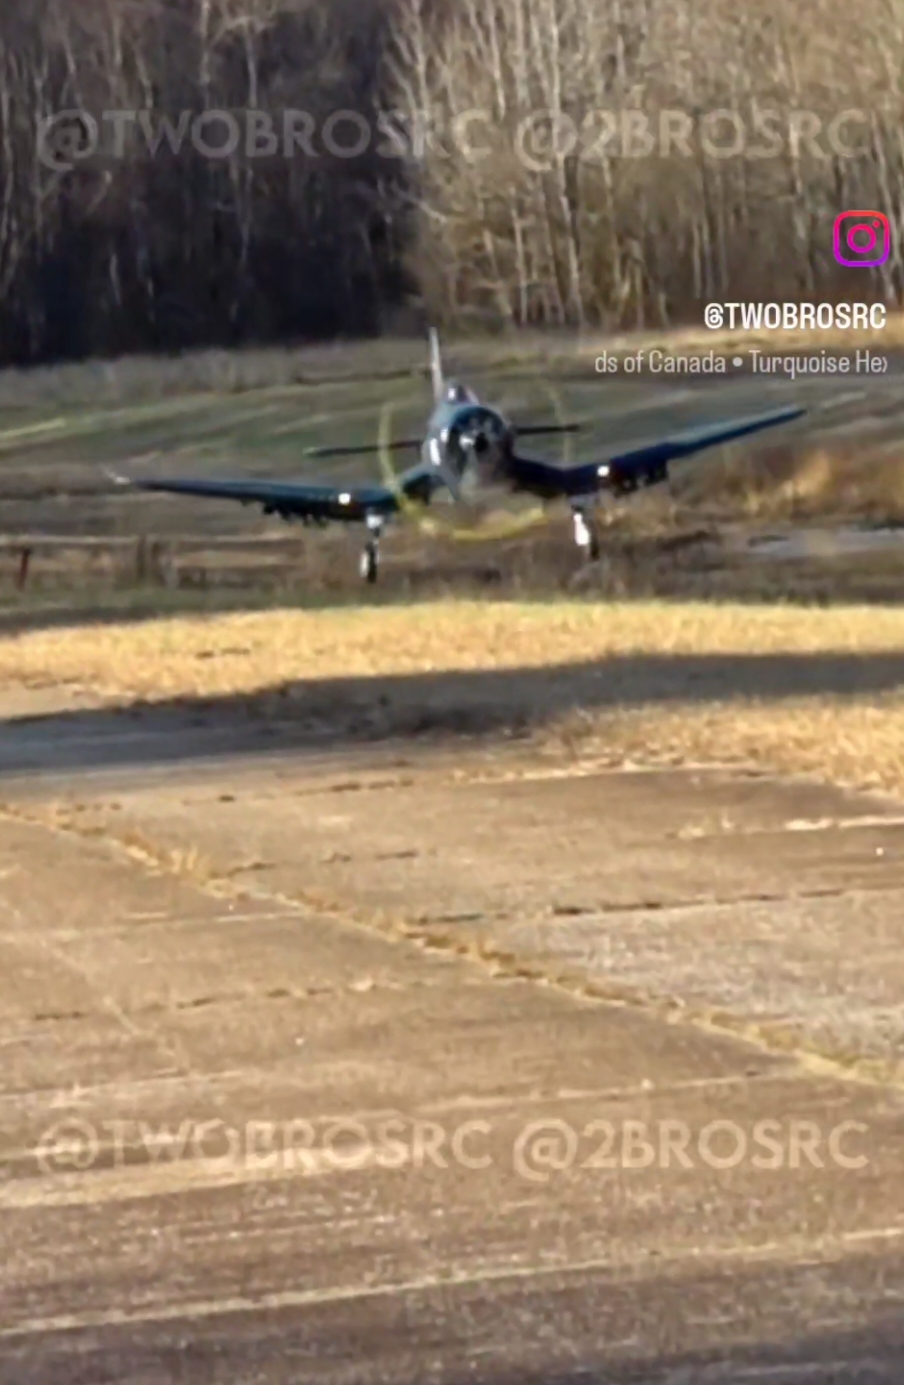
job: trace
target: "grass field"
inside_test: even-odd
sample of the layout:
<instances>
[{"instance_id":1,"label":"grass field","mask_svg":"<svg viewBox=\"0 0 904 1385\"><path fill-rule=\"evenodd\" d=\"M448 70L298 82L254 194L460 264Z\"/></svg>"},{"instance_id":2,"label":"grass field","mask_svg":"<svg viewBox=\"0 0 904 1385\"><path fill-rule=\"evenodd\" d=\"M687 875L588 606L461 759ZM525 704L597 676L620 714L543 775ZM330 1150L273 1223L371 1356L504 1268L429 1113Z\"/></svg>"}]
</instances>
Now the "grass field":
<instances>
[{"instance_id":1,"label":"grass field","mask_svg":"<svg viewBox=\"0 0 904 1385\"><path fill-rule=\"evenodd\" d=\"M87 690L125 705L176 703L227 716L239 711L315 725L319 735L403 736L414 731L516 732L551 751L607 760L740 762L904 793L904 610L838 607L830 610L700 604L559 602L542 605L449 601L412 607L251 613L25 634L0 641L0 685Z\"/></svg>"}]
</instances>

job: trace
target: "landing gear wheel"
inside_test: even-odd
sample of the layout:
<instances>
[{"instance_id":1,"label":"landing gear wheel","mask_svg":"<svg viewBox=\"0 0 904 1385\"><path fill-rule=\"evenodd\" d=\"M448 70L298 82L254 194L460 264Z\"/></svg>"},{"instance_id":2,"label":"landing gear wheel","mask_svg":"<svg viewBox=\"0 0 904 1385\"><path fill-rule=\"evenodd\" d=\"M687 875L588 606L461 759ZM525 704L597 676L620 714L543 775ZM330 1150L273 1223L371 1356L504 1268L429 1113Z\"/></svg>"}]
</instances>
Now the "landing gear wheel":
<instances>
[{"instance_id":1,"label":"landing gear wheel","mask_svg":"<svg viewBox=\"0 0 904 1385\"><path fill-rule=\"evenodd\" d=\"M371 542L367 544L361 554L359 561L359 569L361 577L366 583L372 584L377 581L379 564L378 553L376 544Z\"/></svg>"}]
</instances>

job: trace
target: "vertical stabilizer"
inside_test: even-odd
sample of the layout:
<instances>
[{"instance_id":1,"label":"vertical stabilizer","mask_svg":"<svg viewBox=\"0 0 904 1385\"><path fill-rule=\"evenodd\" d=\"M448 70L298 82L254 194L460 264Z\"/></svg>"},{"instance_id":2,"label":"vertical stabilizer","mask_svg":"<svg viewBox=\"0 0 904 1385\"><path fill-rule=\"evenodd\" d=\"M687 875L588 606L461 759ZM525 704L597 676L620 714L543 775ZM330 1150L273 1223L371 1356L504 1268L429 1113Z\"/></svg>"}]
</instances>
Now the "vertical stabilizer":
<instances>
[{"instance_id":1,"label":"vertical stabilizer","mask_svg":"<svg viewBox=\"0 0 904 1385\"><path fill-rule=\"evenodd\" d=\"M438 403L442 398L444 387L443 371L438 333L435 328L430 328L429 335L430 365L434 401Z\"/></svg>"}]
</instances>

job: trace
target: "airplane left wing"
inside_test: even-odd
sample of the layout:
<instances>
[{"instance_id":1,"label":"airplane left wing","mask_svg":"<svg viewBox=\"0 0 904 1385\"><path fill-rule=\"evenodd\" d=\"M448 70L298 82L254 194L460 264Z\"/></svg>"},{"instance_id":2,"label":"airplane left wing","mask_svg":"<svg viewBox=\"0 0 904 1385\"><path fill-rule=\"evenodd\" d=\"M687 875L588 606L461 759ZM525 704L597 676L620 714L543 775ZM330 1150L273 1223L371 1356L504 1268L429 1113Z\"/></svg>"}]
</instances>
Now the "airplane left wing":
<instances>
[{"instance_id":1,"label":"airplane left wing","mask_svg":"<svg viewBox=\"0 0 904 1385\"><path fill-rule=\"evenodd\" d=\"M273 514L284 518L320 522L362 522L371 517L388 517L400 510L403 498L413 501L429 498L424 492L433 487L433 480L422 467L399 476L398 487L375 484L341 486L307 483L284 483L267 481L184 478L135 478L113 475L112 479L118 484L140 490L206 498L231 500L245 505L256 504L261 506L265 514Z\"/></svg>"},{"instance_id":2,"label":"airplane left wing","mask_svg":"<svg viewBox=\"0 0 904 1385\"><path fill-rule=\"evenodd\" d=\"M588 496L601 491L622 493L666 479L668 463L796 419L807 411L801 407L790 407L744 418L699 427L601 461L565 468L548 462L516 456L513 460L513 480L518 488L545 498Z\"/></svg>"}]
</instances>

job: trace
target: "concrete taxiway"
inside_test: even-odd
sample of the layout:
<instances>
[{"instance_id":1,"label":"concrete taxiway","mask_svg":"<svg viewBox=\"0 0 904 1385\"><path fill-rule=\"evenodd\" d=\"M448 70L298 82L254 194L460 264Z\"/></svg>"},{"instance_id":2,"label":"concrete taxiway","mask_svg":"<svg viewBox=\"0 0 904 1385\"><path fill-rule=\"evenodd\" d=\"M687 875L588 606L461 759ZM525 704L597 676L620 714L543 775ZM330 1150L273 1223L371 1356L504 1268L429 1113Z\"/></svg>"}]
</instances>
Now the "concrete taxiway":
<instances>
[{"instance_id":1,"label":"concrete taxiway","mask_svg":"<svg viewBox=\"0 0 904 1385\"><path fill-rule=\"evenodd\" d=\"M88 735L74 715L6 724L0 742L0 1381L44 1385L161 1385L165 1382L556 1382L899 1381L904 1357L903 1089L904 805L809 784L704 768L647 772L534 762L514 748L393 745L336 756L246 729L95 720Z\"/></svg>"}]
</instances>

